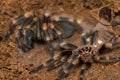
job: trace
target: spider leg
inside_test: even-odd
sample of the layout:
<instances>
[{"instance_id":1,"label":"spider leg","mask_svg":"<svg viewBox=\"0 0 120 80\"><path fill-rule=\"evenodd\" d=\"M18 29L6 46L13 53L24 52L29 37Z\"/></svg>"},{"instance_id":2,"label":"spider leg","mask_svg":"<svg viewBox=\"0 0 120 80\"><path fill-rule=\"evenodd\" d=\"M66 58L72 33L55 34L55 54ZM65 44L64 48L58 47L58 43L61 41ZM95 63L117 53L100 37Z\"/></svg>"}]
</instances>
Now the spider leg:
<instances>
[{"instance_id":1,"label":"spider leg","mask_svg":"<svg viewBox=\"0 0 120 80\"><path fill-rule=\"evenodd\" d=\"M84 31L81 35L81 38L83 42L84 45L89 44L87 43L93 44L93 43L95 40L95 35L96 35L94 31L93 30L89 30L85 32ZM91 39L88 39L90 38L87 36L92 35ZM90 40L92 41L90 42L89 40Z\"/></svg>"},{"instance_id":2,"label":"spider leg","mask_svg":"<svg viewBox=\"0 0 120 80\"><path fill-rule=\"evenodd\" d=\"M12 33L17 25L12 23L13 24L10 24L9 28L4 38L5 41L7 41L9 37ZM23 26L25 23L26 22L21 23L21 25L19 27ZM26 20L22 20L24 21Z\"/></svg>"},{"instance_id":3,"label":"spider leg","mask_svg":"<svg viewBox=\"0 0 120 80\"><path fill-rule=\"evenodd\" d=\"M62 35L62 33L59 28L52 23L50 23L48 24L50 29L54 31L58 39L58 42L61 43L62 41L61 33Z\"/></svg>"},{"instance_id":4,"label":"spider leg","mask_svg":"<svg viewBox=\"0 0 120 80\"><path fill-rule=\"evenodd\" d=\"M16 35L16 40L18 44L18 46L22 51L26 52L27 51L23 42L23 36L24 38L23 30L19 29L17 34Z\"/></svg>"},{"instance_id":5,"label":"spider leg","mask_svg":"<svg viewBox=\"0 0 120 80\"><path fill-rule=\"evenodd\" d=\"M35 32L37 36L36 36L39 40L41 38L41 34L39 33L41 33L41 29L42 23L40 19L38 19L38 22L36 24L36 28Z\"/></svg>"},{"instance_id":6,"label":"spider leg","mask_svg":"<svg viewBox=\"0 0 120 80\"><path fill-rule=\"evenodd\" d=\"M51 43L51 41L47 41L47 44L48 50L50 53L51 57L55 56L54 55L54 49Z\"/></svg>"},{"instance_id":7,"label":"spider leg","mask_svg":"<svg viewBox=\"0 0 120 80\"><path fill-rule=\"evenodd\" d=\"M120 56L94 56L94 60L98 62L115 62L120 61Z\"/></svg>"},{"instance_id":8,"label":"spider leg","mask_svg":"<svg viewBox=\"0 0 120 80\"><path fill-rule=\"evenodd\" d=\"M14 29L16 26L17 25L11 24L9 27L9 29L4 37L4 41L7 41L9 37L12 33Z\"/></svg>"},{"instance_id":9,"label":"spider leg","mask_svg":"<svg viewBox=\"0 0 120 80\"><path fill-rule=\"evenodd\" d=\"M111 23L112 26L115 26L120 25L120 21L116 21L114 19Z\"/></svg>"},{"instance_id":10,"label":"spider leg","mask_svg":"<svg viewBox=\"0 0 120 80\"><path fill-rule=\"evenodd\" d=\"M45 30L46 24L44 28L43 26L44 33L45 32L47 44L48 45L48 49L52 57L54 56L54 49L50 41L51 40L53 40L53 36L50 36L51 32L50 34L49 31L46 31L50 29L53 30L55 32L54 35L55 33L58 39L58 45L59 47L62 42L61 31L55 26L51 23L49 23L49 27L50 28L46 29ZM49 33L49 34L48 35L48 33Z\"/></svg>"},{"instance_id":11,"label":"spider leg","mask_svg":"<svg viewBox=\"0 0 120 80\"><path fill-rule=\"evenodd\" d=\"M33 46L33 41L34 33L31 28L35 25L36 25L36 24L38 20L37 16L36 18L35 16L32 21L28 22L29 25L27 25L24 31L24 44L26 47L27 48L32 48Z\"/></svg>"},{"instance_id":12,"label":"spider leg","mask_svg":"<svg viewBox=\"0 0 120 80\"><path fill-rule=\"evenodd\" d=\"M28 49L33 48L33 35L34 35L33 31L28 28L25 30L24 37L24 46L25 44L26 48L30 48Z\"/></svg>"},{"instance_id":13,"label":"spider leg","mask_svg":"<svg viewBox=\"0 0 120 80\"><path fill-rule=\"evenodd\" d=\"M41 65L37 67L36 68L31 70L29 73L31 74L36 72L44 68L47 68L48 71L53 69L63 64L67 58L71 55L69 52L61 52L63 53L55 54L53 58L51 58L46 61ZM66 53L66 54L65 55L65 53Z\"/></svg>"},{"instance_id":14,"label":"spider leg","mask_svg":"<svg viewBox=\"0 0 120 80\"><path fill-rule=\"evenodd\" d=\"M34 69L33 69L28 73L30 74L34 73L44 68L50 68L48 67L50 66L51 68L51 64L52 66L55 61L54 58L51 58L49 59L45 62L39 66ZM50 69L48 69L48 70L49 70Z\"/></svg>"},{"instance_id":15,"label":"spider leg","mask_svg":"<svg viewBox=\"0 0 120 80\"><path fill-rule=\"evenodd\" d=\"M44 17L43 22L42 22L42 32L41 32L41 36L42 36L44 41L46 41L49 53L49 51L52 58L54 56L54 49L52 44L51 41L53 40L52 37L50 35L51 33L49 34L49 28L48 28L48 25L49 25L49 19L47 19L47 17ZM42 35L42 32L43 32L43 35ZM44 36L43 36L44 35Z\"/></svg>"},{"instance_id":16,"label":"spider leg","mask_svg":"<svg viewBox=\"0 0 120 80\"><path fill-rule=\"evenodd\" d=\"M33 34L32 30L28 29L27 29L28 28L31 28L30 27L30 26L27 26L27 28L26 29L24 29L22 27L26 24L24 23L21 23L18 30L18 35L17 33L16 38L19 48L23 50L22 51L26 52L27 50L28 52L28 48L32 48L33 46L32 37L33 39ZM27 19L27 20L24 19L23 22L25 20L25 22L27 21L28 25L29 23L30 22L31 22L32 17L31 19ZM32 27L33 21L31 25Z\"/></svg>"},{"instance_id":17,"label":"spider leg","mask_svg":"<svg viewBox=\"0 0 120 80\"><path fill-rule=\"evenodd\" d=\"M91 67L91 63L89 62L87 63L85 63L80 70L79 75L79 80L85 80L84 75L86 70L87 70Z\"/></svg>"},{"instance_id":18,"label":"spider leg","mask_svg":"<svg viewBox=\"0 0 120 80\"><path fill-rule=\"evenodd\" d=\"M55 56L54 55L54 50L53 46L51 42L52 41L51 37L49 33L49 29L47 23L45 22L43 22L42 27L43 34L44 34L43 38L46 42L47 44L48 50L50 53L51 57Z\"/></svg>"},{"instance_id":19,"label":"spider leg","mask_svg":"<svg viewBox=\"0 0 120 80\"><path fill-rule=\"evenodd\" d=\"M47 71L50 71L64 64L64 63L67 59L67 57L65 56L63 57L61 57L57 60L56 60L51 64L47 67Z\"/></svg>"},{"instance_id":20,"label":"spider leg","mask_svg":"<svg viewBox=\"0 0 120 80\"><path fill-rule=\"evenodd\" d=\"M34 73L44 68L43 64L39 66L34 69L33 69L28 73L30 74Z\"/></svg>"},{"instance_id":21,"label":"spider leg","mask_svg":"<svg viewBox=\"0 0 120 80\"><path fill-rule=\"evenodd\" d=\"M54 49L52 43L51 39L52 40L53 40L53 36L52 38L48 32L50 31L45 31L46 38L48 49L48 50L50 53L51 57L55 56L54 55Z\"/></svg>"},{"instance_id":22,"label":"spider leg","mask_svg":"<svg viewBox=\"0 0 120 80\"><path fill-rule=\"evenodd\" d=\"M76 55L73 53L68 60L58 72L58 75L57 80L62 80L60 79L67 77L72 71L73 73L73 71L77 66L79 62L79 58L76 58Z\"/></svg>"},{"instance_id":23,"label":"spider leg","mask_svg":"<svg viewBox=\"0 0 120 80\"><path fill-rule=\"evenodd\" d=\"M31 17L32 15L33 17L33 13L32 12L28 12L28 13L23 14L25 15L20 16L16 19L12 21L12 22L9 26L9 28L4 38L4 39L6 42L11 34L12 34L14 30L17 25L25 24L27 19Z\"/></svg>"},{"instance_id":24,"label":"spider leg","mask_svg":"<svg viewBox=\"0 0 120 80\"><path fill-rule=\"evenodd\" d=\"M18 43L19 48L23 50L22 51L26 52L27 51L32 48L33 48L33 38L34 34L32 30L31 29L32 25L33 27L34 25L37 20L37 18L36 17L32 18L33 17L30 18L25 20L25 23L21 23L18 30L23 30L23 33L21 32L18 34L22 36L18 36L20 37L16 39ZM30 24L24 27L27 27L23 29L23 27L25 24ZM20 39L22 40L19 40Z\"/></svg>"},{"instance_id":25,"label":"spider leg","mask_svg":"<svg viewBox=\"0 0 120 80\"><path fill-rule=\"evenodd\" d=\"M60 44L62 42L62 38L61 34L59 35L58 36L58 43Z\"/></svg>"},{"instance_id":26,"label":"spider leg","mask_svg":"<svg viewBox=\"0 0 120 80\"><path fill-rule=\"evenodd\" d=\"M65 51L61 52L58 56L58 54L54 54L56 55L52 58L55 60L54 63L49 65L47 70L49 71L54 69L62 65L66 62L69 57L70 55L71 57L72 52L70 51Z\"/></svg>"},{"instance_id":27,"label":"spider leg","mask_svg":"<svg viewBox=\"0 0 120 80\"><path fill-rule=\"evenodd\" d=\"M117 42L113 44L112 47L112 48L116 48L120 47L120 42Z\"/></svg>"},{"instance_id":28,"label":"spider leg","mask_svg":"<svg viewBox=\"0 0 120 80\"><path fill-rule=\"evenodd\" d=\"M96 33L94 31L91 36L91 40L90 44L93 44L96 40Z\"/></svg>"},{"instance_id":29,"label":"spider leg","mask_svg":"<svg viewBox=\"0 0 120 80\"><path fill-rule=\"evenodd\" d=\"M50 29L54 31L56 35L58 42L57 48L58 47L60 47L60 45L62 42L62 36L61 35L62 33L58 27L51 23L49 23L49 25Z\"/></svg>"},{"instance_id":30,"label":"spider leg","mask_svg":"<svg viewBox=\"0 0 120 80\"><path fill-rule=\"evenodd\" d=\"M54 21L61 21L66 22L64 21L74 22L74 18L66 15L53 15L52 17L51 15L51 20Z\"/></svg>"},{"instance_id":31,"label":"spider leg","mask_svg":"<svg viewBox=\"0 0 120 80\"><path fill-rule=\"evenodd\" d=\"M46 67L51 64L54 60L55 59L51 58L49 59L43 64L42 64L39 66L31 70L29 73L30 74L34 73Z\"/></svg>"},{"instance_id":32,"label":"spider leg","mask_svg":"<svg viewBox=\"0 0 120 80\"><path fill-rule=\"evenodd\" d=\"M61 43L60 44L60 48L62 48L66 50L73 50L79 48L75 45L70 43L63 42Z\"/></svg>"}]
</instances>

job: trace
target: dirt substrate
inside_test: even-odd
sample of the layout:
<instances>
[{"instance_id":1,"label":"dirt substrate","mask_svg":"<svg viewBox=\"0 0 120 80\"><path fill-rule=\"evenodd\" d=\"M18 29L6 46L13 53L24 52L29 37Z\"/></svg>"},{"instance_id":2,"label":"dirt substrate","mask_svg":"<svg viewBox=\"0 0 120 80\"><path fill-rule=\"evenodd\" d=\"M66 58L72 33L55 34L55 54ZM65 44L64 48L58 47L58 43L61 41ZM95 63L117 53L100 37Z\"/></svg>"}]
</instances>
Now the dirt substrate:
<instances>
[{"instance_id":1,"label":"dirt substrate","mask_svg":"<svg viewBox=\"0 0 120 80\"><path fill-rule=\"evenodd\" d=\"M35 44L35 48L32 50L22 55L18 53L18 48L15 39L14 35L15 33L10 37L9 41L6 42L2 41L3 37L8 29L8 25L10 24L12 18L13 18L17 15L23 14L24 12L32 10L33 11L38 15L39 15L42 10L49 10L50 12L63 13L67 14L72 15L76 18L81 18L86 19L90 16L88 15L95 15L93 16L97 18L97 13L100 7L106 6L106 5L110 7L118 14L119 14L120 6L118 6L120 3L120 1L118 0L0 0L0 80L53 80L56 78L57 74L58 68L49 72L44 71L46 70L39 71L35 73L30 75L28 72L35 67L42 63L47 59L49 58L48 52L45 45L43 45ZM94 80L120 80L120 62L116 62L118 63L104 64L93 64L91 68L85 73L85 77L87 78L91 78ZM76 31L74 35L70 38L65 40L66 41L71 42L77 45L78 43L79 45L79 30L78 32ZM65 80L77 80L77 76L78 70L77 68L70 76L64 79ZM120 48L116 49L111 52L105 54L106 56L109 55L119 55L120 57ZM119 30L120 32L120 26L117 26L115 29L117 35L120 35ZM120 19L119 16L118 19Z\"/></svg>"}]
</instances>

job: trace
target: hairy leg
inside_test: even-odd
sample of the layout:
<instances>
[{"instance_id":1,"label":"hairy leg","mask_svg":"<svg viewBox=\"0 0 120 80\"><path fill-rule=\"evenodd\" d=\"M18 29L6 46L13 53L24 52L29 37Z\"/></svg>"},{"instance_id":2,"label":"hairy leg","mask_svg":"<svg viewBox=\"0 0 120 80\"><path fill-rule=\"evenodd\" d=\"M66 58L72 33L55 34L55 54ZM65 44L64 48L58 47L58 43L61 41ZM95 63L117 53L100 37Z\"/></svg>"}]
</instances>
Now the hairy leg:
<instances>
[{"instance_id":1,"label":"hairy leg","mask_svg":"<svg viewBox=\"0 0 120 80\"><path fill-rule=\"evenodd\" d=\"M21 28L23 25L24 27L24 25L26 22L27 21L30 19L31 16L32 18L33 14L32 12L28 12L23 15L18 17L14 20L12 22L9 26L9 28L4 38L5 41L7 41L9 37L13 32L17 25L20 25L17 27Z\"/></svg>"},{"instance_id":2,"label":"hairy leg","mask_svg":"<svg viewBox=\"0 0 120 80\"><path fill-rule=\"evenodd\" d=\"M51 58L46 61L42 64L34 69L32 69L29 73L31 74L36 72L44 68L47 68L48 71L52 70L64 64L68 58L72 53L68 51L64 51L66 52L59 53L54 55L53 58Z\"/></svg>"},{"instance_id":3,"label":"hairy leg","mask_svg":"<svg viewBox=\"0 0 120 80\"><path fill-rule=\"evenodd\" d=\"M104 63L111 62L115 62L120 61L120 56L94 56L94 60L98 62L106 62Z\"/></svg>"},{"instance_id":4,"label":"hairy leg","mask_svg":"<svg viewBox=\"0 0 120 80\"><path fill-rule=\"evenodd\" d=\"M60 80L66 77L72 72L73 72L73 71L77 66L79 62L79 58L77 58L75 54L72 54L67 61L63 66L58 72L58 75L57 80Z\"/></svg>"},{"instance_id":5,"label":"hairy leg","mask_svg":"<svg viewBox=\"0 0 120 80\"><path fill-rule=\"evenodd\" d=\"M85 76L84 78L85 71L86 71L91 67L91 63L88 62L88 63L83 64L83 65L80 70L79 75L79 80L86 80Z\"/></svg>"}]
</instances>

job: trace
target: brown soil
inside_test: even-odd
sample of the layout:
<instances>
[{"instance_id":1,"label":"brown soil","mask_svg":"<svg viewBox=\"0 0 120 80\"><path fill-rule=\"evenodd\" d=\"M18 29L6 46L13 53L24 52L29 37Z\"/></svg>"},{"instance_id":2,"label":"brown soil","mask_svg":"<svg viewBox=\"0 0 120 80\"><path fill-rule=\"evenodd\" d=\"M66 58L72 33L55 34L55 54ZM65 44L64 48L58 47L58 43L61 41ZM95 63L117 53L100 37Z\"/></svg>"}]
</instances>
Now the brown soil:
<instances>
[{"instance_id":1,"label":"brown soil","mask_svg":"<svg viewBox=\"0 0 120 80\"><path fill-rule=\"evenodd\" d=\"M14 34L10 37L9 41L5 42L2 41L3 37L8 29L8 25L10 24L11 19L15 17L17 15L23 14L24 12L32 10L33 11L38 15L43 10L48 10L52 12L60 13L64 13L72 15L76 18L81 18L85 19L89 18L89 15L92 15L97 18L97 13L100 7L106 6L106 5L111 7L116 13L120 12L120 6L119 8L120 2L119 0L0 0L0 80L53 80L56 78L58 69L53 70L49 72L44 71L46 70L39 71L34 74L31 74L31 76L28 72L35 67L42 63L48 58L49 58L48 52L45 45L40 45L36 44L34 49L30 51L25 54L22 54L22 55L18 53L18 48L15 39ZM85 73L85 75L87 78L91 78L94 80L120 80L120 62L116 62L118 63L106 64L93 64L91 68ZM71 43L78 44L79 42L79 32L75 31L77 32L71 38L64 40L66 41L73 42ZM74 73L73 73L68 77L63 80L77 80L77 75L78 71L76 69ZM116 49L114 50L108 54L106 52L106 55L120 55L120 49ZM115 30L117 35L120 35L119 30L120 32L120 26L117 26ZM120 19L119 16L118 19ZM77 39L76 40L76 41L73 40Z\"/></svg>"}]
</instances>

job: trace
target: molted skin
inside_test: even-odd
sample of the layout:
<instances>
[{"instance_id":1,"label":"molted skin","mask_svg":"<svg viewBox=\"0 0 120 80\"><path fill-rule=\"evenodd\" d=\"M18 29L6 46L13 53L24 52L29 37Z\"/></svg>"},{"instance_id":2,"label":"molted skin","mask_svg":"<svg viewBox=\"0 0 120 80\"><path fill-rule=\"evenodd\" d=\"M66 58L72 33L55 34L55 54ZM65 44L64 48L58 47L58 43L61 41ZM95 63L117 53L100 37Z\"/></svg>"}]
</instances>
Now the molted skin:
<instances>
[{"instance_id":1,"label":"molted skin","mask_svg":"<svg viewBox=\"0 0 120 80\"><path fill-rule=\"evenodd\" d=\"M48 71L55 69L57 67L62 66L60 70L58 71L58 75L56 80L61 80L66 77L71 73L77 68L81 68L78 75L79 75L79 80L86 80L86 77L84 77L85 71L89 69L91 67L92 63L99 62L97 63L102 62L104 63L120 61L120 56L108 56L100 55L100 51L103 46L107 48L112 48L117 47L115 46L120 47L120 41L118 46L118 42L116 42L116 39L114 31L111 25L111 19L113 18L108 18L111 17L113 17L108 15L111 15L111 10L107 7L103 7L102 9L101 7L99 14L100 14L98 23L94 26L92 24L92 28L88 28L88 29L82 25L79 26L83 28L83 31L80 38L82 42L83 43L79 46L78 46L71 44L66 45L62 45L65 50L61 53L57 54L52 58L47 60L47 61L36 68L30 71L30 75L31 74L35 72L44 68L47 68ZM105 18L107 16L109 16L109 17ZM67 45L67 49L66 47ZM104 12L101 12L102 11Z\"/></svg>"}]
</instances>

